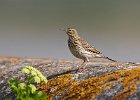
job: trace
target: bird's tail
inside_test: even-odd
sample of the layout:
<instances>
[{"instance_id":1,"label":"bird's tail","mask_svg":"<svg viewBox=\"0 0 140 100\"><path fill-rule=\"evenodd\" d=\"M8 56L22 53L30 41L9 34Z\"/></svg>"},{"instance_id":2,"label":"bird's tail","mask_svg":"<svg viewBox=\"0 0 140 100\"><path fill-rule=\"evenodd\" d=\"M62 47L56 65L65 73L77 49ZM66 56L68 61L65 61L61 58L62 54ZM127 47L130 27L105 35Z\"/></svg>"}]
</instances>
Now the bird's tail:
<instances>
[{"instance_id":1,"label":"bird's tail","mask_svg":"<svg viewBox=\"0 0 140 100\"><path fill-rule=\"evenodd\" d=\"M117 61L112 59L108 57L103 55L104 54L102 54L96 55L96 58L102 58L107 59L114 62L118 62Z\"/></svg>"},{"instance_id":2,"label":"bird's tail","mask_svg":"<svg viewBox=\"0 0 140 100\"><path fill-rule=\"evenodd\" d=\"M104 58L114 62L118 62L117 61L105 56L104 57Z\"/></svg>"}]
</instances>

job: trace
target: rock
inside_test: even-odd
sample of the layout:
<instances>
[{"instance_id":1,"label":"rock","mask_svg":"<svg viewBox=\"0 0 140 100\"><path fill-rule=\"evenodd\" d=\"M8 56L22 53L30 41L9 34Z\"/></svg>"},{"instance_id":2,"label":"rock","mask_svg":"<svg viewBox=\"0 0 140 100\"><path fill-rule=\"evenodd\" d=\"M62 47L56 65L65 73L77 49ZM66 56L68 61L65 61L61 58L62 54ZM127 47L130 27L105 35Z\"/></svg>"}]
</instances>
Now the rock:
<instances>
[{"instance_id":1,"label":"rock","mask_svg":"<svg viewBox=\"0 0 140 100\"><path fill-rule=\"evenodd\" d=\"M75 60L73 61L61 59L51 59L29 58L9 57L0 57L0 100L4 100L7 98L11 98L11 100L16 100L16 98L9 88L7 84L7 81L14 76L23 77L22 73L20 71L21 68L26 65L29 65L34 67L41 71L48 79L48 83L45 85L38 87L42 90L46 92L48 96L48 100L69 100L73 99L78 100L87 100L91 99L100 100L121 100L125 99L130 100L139 100L140 92L140 64L138 63L116 62L116 63L104 61L96 61L92 62L92 61L88 63L85 69L82 69L77 72L76 70L78 65L82 63L80 60Z\"/></svg>"}]
</instances>

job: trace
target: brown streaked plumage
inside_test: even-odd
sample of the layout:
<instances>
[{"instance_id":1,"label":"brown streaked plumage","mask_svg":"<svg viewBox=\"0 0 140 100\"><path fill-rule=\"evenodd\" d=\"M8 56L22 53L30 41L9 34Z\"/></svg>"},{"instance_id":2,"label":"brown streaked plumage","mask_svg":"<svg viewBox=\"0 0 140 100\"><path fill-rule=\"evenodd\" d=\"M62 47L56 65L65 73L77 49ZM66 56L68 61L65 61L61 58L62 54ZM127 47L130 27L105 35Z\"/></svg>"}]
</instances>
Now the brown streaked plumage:
<instances>
[{"instance_id":1,"label":"brown streaked plumage","mask_svg":"<svg viewBox=\"0 0 140 100\"><path fill-rule=\"evenodd\" d=\"M80 38L76 30L77 29L68 28L65 30L68 36L68 46L71 52L74 56L83 60L84 60L83 65L84 63L89 61L89 58L95 57L96 59L96 57L100 58L104 58L115 62L117 61L110 59L110 58L105 56L93 46L92 46L89 44L84 40Z\"/></svg>"}]
</instances>

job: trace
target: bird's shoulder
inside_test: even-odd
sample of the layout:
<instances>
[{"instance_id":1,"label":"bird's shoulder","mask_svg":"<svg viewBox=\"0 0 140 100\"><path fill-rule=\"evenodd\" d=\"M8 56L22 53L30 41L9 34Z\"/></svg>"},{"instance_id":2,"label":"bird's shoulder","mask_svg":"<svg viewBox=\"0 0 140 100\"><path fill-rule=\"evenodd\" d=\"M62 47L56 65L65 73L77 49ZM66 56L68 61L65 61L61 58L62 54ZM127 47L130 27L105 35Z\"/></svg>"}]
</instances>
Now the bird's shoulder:
<instances>
[{"instance_id":1,"label":"bird's shoulder","mask_svg":"<svg viewBox=\"0 0 140 100\"><path fill-rule=\"evenodd\" d=\"M90 52L98 54L103 54L101 52L97 50L94 46L90 45L88 42L81 38L79 38L79 40L81 43L81 44L85 50Z\"/></svg>"}]
</instances>

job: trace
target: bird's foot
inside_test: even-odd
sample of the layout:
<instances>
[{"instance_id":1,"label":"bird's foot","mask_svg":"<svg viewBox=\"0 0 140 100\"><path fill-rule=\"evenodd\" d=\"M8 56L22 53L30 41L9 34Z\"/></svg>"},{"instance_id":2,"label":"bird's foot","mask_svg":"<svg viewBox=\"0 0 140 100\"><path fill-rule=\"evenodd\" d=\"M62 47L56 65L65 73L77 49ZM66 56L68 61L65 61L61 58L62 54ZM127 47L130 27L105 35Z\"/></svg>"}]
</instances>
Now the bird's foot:
<instances>
[{"instance_id":1,"label":"bird's foot","mask_svg":"<svg viewBox=\"0 0 140 100\"><path fill-rule=\"evenodd\" d=\"M76 73L85 69L85 66L81 66L77 68L79 69L76 70Z\"/></svg>"}]
</instances>

